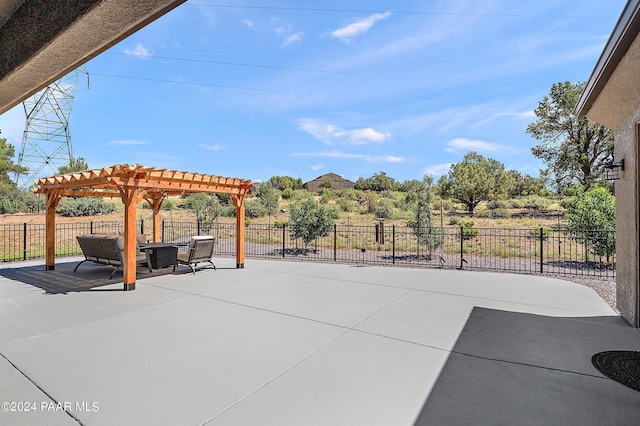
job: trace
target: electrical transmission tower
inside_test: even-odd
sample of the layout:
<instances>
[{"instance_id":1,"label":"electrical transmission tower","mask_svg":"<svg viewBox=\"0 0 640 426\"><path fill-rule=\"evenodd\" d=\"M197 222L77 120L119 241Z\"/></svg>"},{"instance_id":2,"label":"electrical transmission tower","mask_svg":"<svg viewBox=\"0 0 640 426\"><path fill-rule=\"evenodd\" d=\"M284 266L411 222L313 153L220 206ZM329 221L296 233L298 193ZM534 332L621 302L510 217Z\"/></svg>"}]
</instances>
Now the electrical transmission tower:
<instances>
[{"instance_id":1,"label":"electrical transmission tower","mask_svg":"<svg viewBox=\"0 0 640 426\"><path fill-rule=\"evenodd\" d=\"M18 165L25 167L27 171L23 174L16 174L16 184L21 188L27 188L33 185L34 181L43 176L57 174L60 166L68 166L73 158L69 128L69 119L74 98L73 93L76 87L80 74L86 74L88 80L88 73L84 65L59 79L23 102L26 118L26 124L21 148L18 159Z\"/></svg>"}]
</instances>

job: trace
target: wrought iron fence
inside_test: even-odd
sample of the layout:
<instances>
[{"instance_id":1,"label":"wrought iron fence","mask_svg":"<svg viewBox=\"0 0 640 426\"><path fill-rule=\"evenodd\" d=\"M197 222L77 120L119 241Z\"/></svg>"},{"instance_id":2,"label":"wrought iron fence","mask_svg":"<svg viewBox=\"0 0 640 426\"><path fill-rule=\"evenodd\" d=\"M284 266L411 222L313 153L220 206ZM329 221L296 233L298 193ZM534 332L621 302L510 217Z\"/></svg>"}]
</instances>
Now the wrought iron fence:
<instances>
[{"instance_id":1,"label":"wrought iron fence","mask_svg":"<svg viewBox=\"0 0 640 426\"><path fill-rule=\"evenodd\" d=\"M615 277L615 231L582 231L577 233L561 229L554 230L546 228L516 229L447 227L434 230L417 230L404 226L355 226L337 225L326 235L306 245L299 240L291 239L286 225L250 224L245 229L245 254L247 258L278 259L356 264L505 271L532 274L564 274L611 278ZM4 225L0 227L0 248L4 262L44 258L45 244L45 225L24 223L19 225ZM236 252L236 224L218 223L207 225L201 223L163 221L161 228L161 238L163 242L185 243L192 235L212 235L216 237L215 257L234 257ZM81 255L75 236L83 234L96 233L112 234L124 231L122 222L85 222L56 224L56 257ZM150 233L151 229L142 220L137 225L140 233Z\"/></svg>"}]
</instances>

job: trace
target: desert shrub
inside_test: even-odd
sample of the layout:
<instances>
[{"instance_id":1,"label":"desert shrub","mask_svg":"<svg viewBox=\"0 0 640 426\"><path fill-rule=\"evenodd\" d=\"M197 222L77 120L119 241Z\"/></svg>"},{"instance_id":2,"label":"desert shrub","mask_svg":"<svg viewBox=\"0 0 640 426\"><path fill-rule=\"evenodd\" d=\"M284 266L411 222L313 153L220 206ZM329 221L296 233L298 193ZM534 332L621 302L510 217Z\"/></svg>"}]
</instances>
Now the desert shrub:
<instances>
[{"instance_id":1,"label":"desert shrub","mask_svg":"<svg viewBox=\"0 0 640 426\"><path fill-rule=\"evenodd\" d=\"M322 204L328 204L332 197L332 193L331 190L327 189L323 189L321 192L320 201Z\"/></svg>"},{"instance_id":2,"label":"desert shrub","mask_svg":"<svg viewBox=\"0 0 640 426\"><path fill-rule=\"evenodd\" d=\"M550 204L548 200L536 195L526 196L523 200L524 202L524 208L535 210L539 210L544 209Z\"/></svg>"},{"instance_id":3,"label":"desert shrub","mask_svg":"<svg viewBox=\"0 0 640 426\"><path fill-rule=\"evenodd\" d=\"M282 192L281 197L284 199L291 199L294 195L294 191L290 188L285 188Z\"/></svg>"},{"instance_id":4,"label":"desert shrub","mask_svg":"<svg viewBox=\"0 0 640 426\"><path fill-rule=\"evenodd\" d=\"M95 216L110 214L115 211L115 206L111 203L107 203L104 199L97 197L82 197L74 198L66 197L61 199L56 209L56 213L66 217Z\"/></svg>"},{"instance_id":5,"label":"desert shrub","mask_svg":"<svg viewBox=\"0 0 640 426\"><path fill-rule=\"evenodd\" d=\"M267 215L267 210L264 206L263 203L258 200L252 199L254 200L249 200L245 201L245 216L249 218L257 218L262 217Z\"/></svg>"},{"instance_id":6,"label":"desert shrub","mask_svg":"<svg viewBox=\"0 0 640 426\"><path fill-rule=\"evenodd\" d=\"M220 216L225 217L235 217L236 215L236 208L233 206L222 206L220 210Z\"/></svg>"},{"instance_id":7,"label":"desert shrub","mask_svg":"<svg viewBox=\"0 0 640 426\"><path fill-rule=\"evenodd\" d=\"M394 217L394 209L389 200L380 200L374 208L372 212L376 218L390 219Z\"/></svg>"},{"instance_id":8,"label":"desert shrub","mask_svg":"<svg viewBox=\"0 0 640 426\"><path fill-rule=\"evenodd\" d=\"M491 210L500 209L507 209L509 206L508 202L504 200L496 199L492 200L487 203L487 208Z\"/></svg>"},{"instance_id":9,"label":"desert shrub","mask_svg":"<svg viewBox=\"0 0 640 426\"><path fill-rule=\"evenodd\" d=\"M5 197L1 197L3 198L0 198L0 214L12 214L18 211L18 203L14 200L10 198Z\"/></svg>"}]
</instances>

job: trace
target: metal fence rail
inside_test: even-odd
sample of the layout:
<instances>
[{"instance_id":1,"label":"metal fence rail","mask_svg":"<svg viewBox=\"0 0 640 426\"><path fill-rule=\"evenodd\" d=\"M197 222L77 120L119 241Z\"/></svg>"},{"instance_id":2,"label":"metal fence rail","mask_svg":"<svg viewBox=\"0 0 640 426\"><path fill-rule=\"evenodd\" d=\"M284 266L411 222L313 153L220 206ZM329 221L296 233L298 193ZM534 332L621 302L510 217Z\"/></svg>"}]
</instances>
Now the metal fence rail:
<instances>
[{"instance_id":1,"label":"metal fence rail","mask_svg":"<svg viewBox=\"0 0 640 426\"><path fill-rule=\"evenodd\" d=\"M291 239L286 225L250 224L245 229L245 255L249 258L273 259L434 268L448 268L503 271L530 274L562 274L591 276L606 279L615 277L615 254L610 250L595 250L593 241L615 248L615 231L583 231L577 234L564 230L551 230L547 228L515 229L444 227L433 234L424 230L417 232L410 227L393 225L359 226L336 225L329 233L306 246L299 240ZM44 258L45 246L45 228L43 224L0 225L0 250L3 262L8 262ZM201 223L162 221L161 238L163 242L185 243L194 235L212 235L216 237L215 257L234 257L236 252L236 224L222 223L207 225ZM56 257L81 255L76 239L77 235L96 233L112 234L124 231L122 222L80 222L56 224ZM137 225L140 233L150 233L152 229L140 220ZM431 237L418 239L420 232Z\"/></svg>"}]
</instances>

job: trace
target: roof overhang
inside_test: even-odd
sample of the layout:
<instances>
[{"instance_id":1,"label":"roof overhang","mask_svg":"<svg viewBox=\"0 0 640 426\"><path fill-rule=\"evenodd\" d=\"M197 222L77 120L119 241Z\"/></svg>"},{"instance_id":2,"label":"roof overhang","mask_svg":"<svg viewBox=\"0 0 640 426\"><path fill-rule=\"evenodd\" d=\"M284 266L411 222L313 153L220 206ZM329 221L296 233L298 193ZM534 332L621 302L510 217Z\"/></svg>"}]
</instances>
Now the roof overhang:
<instances>
[{"instance_id":1,"label":"roof overhang","mask_svg":"<svg viewBox=\"0 0 640 426\"><path fill-rule=\"evenodd\" d=\"M576 106L575 111L579 116L586 116L600 124L615 130L619 128L623 122L640 109L640 80L637 75L640 68L640 40L638 36L640 32L640 0L629 0L626 5L596 65Z\"/></svg>"},{"instance_id":2,"label":"roof overhang","mask_svg":"<svg viewBox=\"0 0 640 426\"><path fill-rule=\"evenodd\" d=\"M182 0L91 0L77 1L55 0L1 0L0 5L0 50L2 57L0 64L0 114L4 112L115 44L186 1Z\"/></svg>"}]
</instances>

